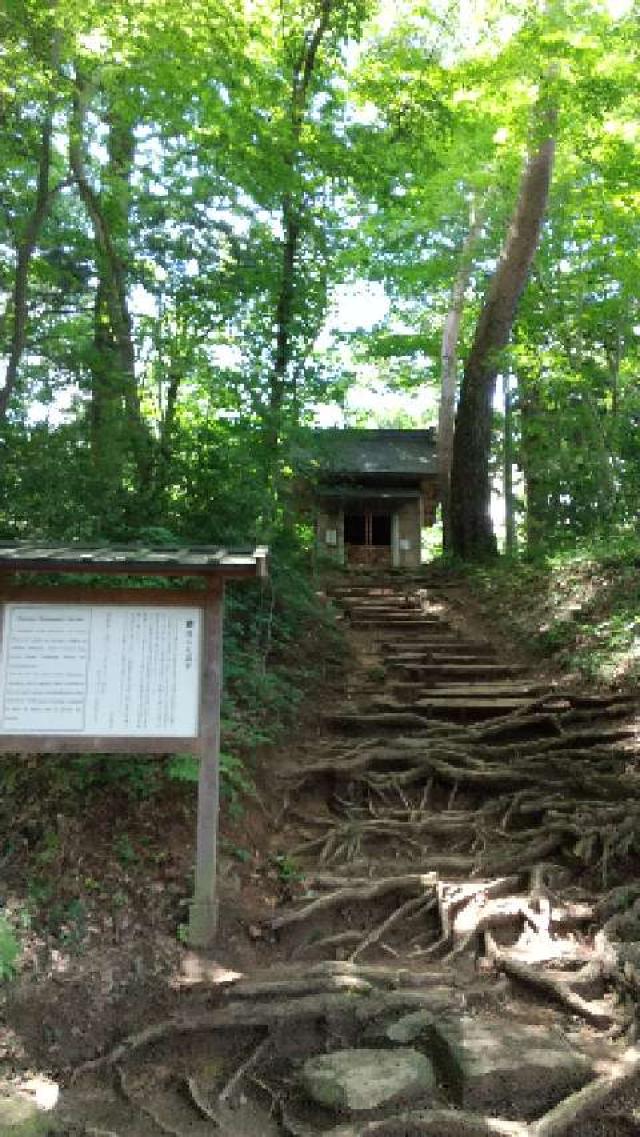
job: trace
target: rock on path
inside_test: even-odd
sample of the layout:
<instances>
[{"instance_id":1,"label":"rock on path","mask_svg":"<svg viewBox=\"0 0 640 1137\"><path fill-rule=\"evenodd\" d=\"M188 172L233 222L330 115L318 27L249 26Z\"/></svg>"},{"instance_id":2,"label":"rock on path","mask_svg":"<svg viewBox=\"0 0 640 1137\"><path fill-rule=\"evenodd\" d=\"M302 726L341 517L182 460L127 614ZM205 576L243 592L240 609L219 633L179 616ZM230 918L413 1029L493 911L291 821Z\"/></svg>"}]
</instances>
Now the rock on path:
<instances>
[{"instance_id":1,"label":"rock on path","mask_svg":"<svg viewBox=\"0 0 640 1137\"><path fill-rule=\"evenodd\" d=\"M337 1111L370 1111L390 1103L424 1100L436 1086L432 1063L416 1049L405 1047L390 1050L364 1049L348 1049L309 1058L304 1065L302 1073L303 1084L310 1097L319 1104Z\"/></svg>"}]
</instances>

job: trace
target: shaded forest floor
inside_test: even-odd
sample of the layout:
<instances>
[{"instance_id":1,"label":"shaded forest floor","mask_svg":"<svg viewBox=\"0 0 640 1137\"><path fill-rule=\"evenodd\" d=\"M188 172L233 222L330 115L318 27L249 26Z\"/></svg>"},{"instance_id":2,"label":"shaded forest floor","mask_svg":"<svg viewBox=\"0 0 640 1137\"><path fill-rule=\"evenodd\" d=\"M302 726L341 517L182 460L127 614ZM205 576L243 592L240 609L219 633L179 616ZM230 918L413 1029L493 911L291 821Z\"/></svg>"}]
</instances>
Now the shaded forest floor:
<instances>
[{"instance_id":1,"label":"shaded forest floor","mask_svg":"<svg viewBox=\"0 0 640 1137\"><path fill-rule=\"evenodd\" d=\"M542 609L530 603L527 633L519 604L517 635L487 576L471 581L432 570L420 575L330 582L351 659L343 682L325 685L291 742L270 755L257 784L258 798L224 828L220 949L208 957L184 950L175 934L184 913L193 840L193 801L188 789L177 784L118 815L116 791L102 813L68 820L39 866L40 886L61 909L55 939L25 927L27 952L22 979L5 987L2 1047L7 1090L21 1083L24 1110L59 1083L64 1087L56 1111L34 1114L35 1132L150 1137L157 1133L343 1137L493 1133L546 1136L640 1133L639 1053L634 1044L640 941L640 891L635 836L640 814L636 706L632 688L589 682L561 659L544 662L532 628ZM84 926L72 900L78 881L99 897ZM331 1054L350 1070L314 1068ZM368 1086L366 1100L357 1101L354 1086ZM23 1132L8 1120L0 1132Z\"/></svg>"}]
</instances>

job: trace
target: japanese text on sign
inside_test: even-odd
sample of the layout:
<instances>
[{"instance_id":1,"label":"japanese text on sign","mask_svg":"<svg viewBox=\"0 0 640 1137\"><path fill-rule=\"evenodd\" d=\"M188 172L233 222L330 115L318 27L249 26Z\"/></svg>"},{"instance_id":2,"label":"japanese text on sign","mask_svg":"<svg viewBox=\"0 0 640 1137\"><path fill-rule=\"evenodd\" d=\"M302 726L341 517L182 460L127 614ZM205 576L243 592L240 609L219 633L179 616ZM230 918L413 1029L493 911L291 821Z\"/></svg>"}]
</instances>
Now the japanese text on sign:
<instances>
[{"instance_id":1,"label":"japanese text on sign","mask_svg":"<svg viewBox=\"0 0 640 1137\"><path fill-rule=\"evenodd\" d=\"M198 735L201 617L199 608L18 603L4 605L0 654L0 734L68 734L129 737L194 737Z\"/></svg>"}]
</instances>

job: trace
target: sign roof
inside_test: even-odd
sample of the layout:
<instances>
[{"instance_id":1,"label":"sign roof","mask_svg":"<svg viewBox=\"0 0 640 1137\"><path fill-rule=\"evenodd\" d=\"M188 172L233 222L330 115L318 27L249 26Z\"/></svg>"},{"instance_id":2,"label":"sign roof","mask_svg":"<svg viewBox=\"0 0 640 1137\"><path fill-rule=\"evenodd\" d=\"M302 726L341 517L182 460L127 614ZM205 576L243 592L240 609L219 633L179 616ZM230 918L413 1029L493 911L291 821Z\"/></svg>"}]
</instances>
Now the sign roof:
<instances>
[{"instance_id":1,"label":"sign roof","mask_svg":"<svg viewBox=\"0 0 640 1137\"><path fill-rule=\"evenodd\" d=\"M78 543L45 545L37 543L21 542L0 545L0 571L59 572L84 572L157 576L217 576L229 578L252 576L265 577L268 571L268 549L261 546L250 549L230 549L206 545L151 546L147 545L116 545L85 546Z\"/></svg>"}]
</instances>

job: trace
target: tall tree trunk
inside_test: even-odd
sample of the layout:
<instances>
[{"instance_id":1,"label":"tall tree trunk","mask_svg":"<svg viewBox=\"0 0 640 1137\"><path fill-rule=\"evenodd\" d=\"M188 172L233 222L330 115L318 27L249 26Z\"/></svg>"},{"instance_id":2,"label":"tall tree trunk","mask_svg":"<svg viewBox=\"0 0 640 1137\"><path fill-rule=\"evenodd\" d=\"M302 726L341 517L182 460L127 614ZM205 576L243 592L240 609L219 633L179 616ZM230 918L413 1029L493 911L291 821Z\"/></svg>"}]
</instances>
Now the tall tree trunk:
<instances>
[{"instance_id":1,"label":"tall tree trunk","mask_svg":"<svg viewBox=\"0 0 640 1137\"><path fill-rule=\"evenodd\" d=\"M8 359L4 385L0 390L0 422L5 421L10 401L15 391L20 363L26 346L28 323L28 289L30 268L40 235L54 197L61 186L50 189L54 103L52 95L48 101L41 129L35 200L26 222L22 236L16 242L16 267L11 299L1 322L10 325Z\"/></svg>"},{"instance_id":2,"label":"tall tree trunk","mask_svg":"<svg viewBox=\"0 0 640 1137\"><path fill-rule=\"evenodd\" d=\"M480 214L471 217L471 223L462 246L458 270L451 293L450 303L443 327L441 350L441 386L438 428L438 462L439 490L442 512L443 534L443 550L450 551L452 542L450 486L455 414L455 406L458 384L458 345L466 291L471 277L473 252L482 228L483 220Z\"/></svg>"},{"instance_id":3,"label":"tall tree trunk","mask_svg":"<svg viewBox=\"0 0 640 1137\"><path fill-rule=\"evenodd\" d=\"M515 500L513 492L513 461L514 457L513 434L513 406L511 386L511 377L508 372L504 377L504 448L503 452L504 466L505 535L505 546L507 553L512 554L516 548L516 527Z\"/></svg>"},{"instance_id":4,"label":"tall tree trunk","mask_svg":"<svg viewBox=\"0 0 640 1137\"><path fill-rule=\"evenodd\" d=\"M495 553L495 541L490 514L491 491L489 469L492 417L492 401L502 352L509 340L518 302L527 281L531 263L537 247L546 209L555 151L554 138L548 135L528 160L522 178L516 206L503 251L478 320L473 343L465 367L454 437L451 491L452 547L455 554L468 560ZM550 112L547 116L547 134L551 135L555 120Z\"/></svg>"},{"instance_id":5,"label":"tall tree trunk","mask_svg":"<svg viewBox=\"0 0 640 1137\"><path fill-rule=\"evenodd\" d=\"M288 374L292 357L292 340L296 277L296 261L298 250L300 227L297 211L291 193L286 193L283 198L282 215L284 234L282 249L281 278L276 306L276 333L273 369L269 394L267 437L267 450L270 457L276 454L281 431L287 391Z\"/></svg>"},{"instance_id":6,"label":"tall tree trunk","mask_svg":"<svg viewBox=\"0 0 640 1137\"><path fill-rule=\"evenodd\" d=\"M541 457L539 451L539 443L542 424L542 404L539 380L534 376L526 373L521 369L518 376L520 416L520 461L523 472L526 508L525 519L526 545L528 554L534 554L544 546L546 533L546 521L548 514L548 503L543 479L540 475Z\"/></svg>"},{"instance_id":7,"label":"tall tree trunk","mask_svg":"<svg viewBox=\"0 0 640 1137\"><path fill-rule=\"evenodd\" d=\"M89 181L84 152L85 121L92 90L86 80L78 76L75 91L69 150L71 170L94 231L98 280L94 308L94 348L91 420L94 466L99 478L106 477L114 483L121 480L129 453L137 476L138 490L144 494L148 490L152 473L152 438L142 415L136 374L132 319L129 307L127 271L128 265L129 184L133 163L135 144L132 126L115 113L109 115L108 160L102 189L98 193ZM118 448L120 461L115 460Z\"/></svg>"},{"instance_id":8,"label":"tall tree trunk","mask_svg":"<svg viewBox=\"0 0 640 1137\"><path fill-rule=\"evenodd\" d=\"M281 268L275 315L275 343L265 428L267 476L269 482L275 470L287 399L291 365L293 357L293 331L297 286L296 274L304 207L302 191L295 186L299 173L301 134L311 94L311 86L322 41L328 31L336 0L321 0L315 24L304 33L302 47L292 66L290 105L290 151L286 158L291 183L283 195L282 204L283 238L281 248Z\"/></svg>"},{"instance_id":9,"label":"tall tree trunk","mask_svg":"<svg viewBox=\"0 0 640 1137\"><path fill-rule=\"evenodd\" d=\"M190 336L188 311L182 314L178 303L168 331L166 350L162 350L162 317L158 321L158 397L159 419L153 478L153 489L150 498L152 514L158 522L166 521L173 455L177 423L180 390L193 362L193 348Z\"/></svg>"}]
</instances>

